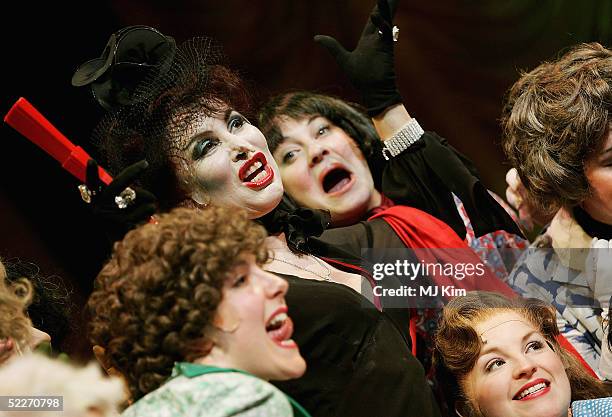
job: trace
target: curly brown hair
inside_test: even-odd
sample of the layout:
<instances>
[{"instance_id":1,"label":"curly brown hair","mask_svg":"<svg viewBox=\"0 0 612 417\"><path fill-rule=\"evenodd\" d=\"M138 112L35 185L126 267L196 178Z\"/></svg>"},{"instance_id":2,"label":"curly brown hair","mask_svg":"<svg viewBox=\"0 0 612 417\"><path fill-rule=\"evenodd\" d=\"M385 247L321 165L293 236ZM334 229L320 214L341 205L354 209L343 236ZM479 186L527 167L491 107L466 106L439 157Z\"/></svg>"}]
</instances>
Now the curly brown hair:
<instances>
[{"instance_id":1,"label":"curly brown hair","mask_svg":"<svg viewBox=\"0 0 612 417\"><path fill-rule=\"evenodd\" d=\"M611 122L612 96L612 51L597 43L577 45L556 61L544 63L528 73L523 73L520 79L510 89L502 116L502 126L504 131L503 148L511 164L516 168L536 207L543 212L552 213L562 206L573 207L588 197L591 192L585 172L585 161L599 149Z\"/></svg>"},{"instance_id":2,"label":"curly brown hair","mask_svg":"<svg viewBox=\"0 0 612 417\"><path fill-rule=\"evenodd\" d=\"M7 275L5 267L0 260L0 339L12 339L16 345L17 349L23 349L30 344L31 332L31 322L25 312L33 297L33 291L31 283L24 277L11 282L6 281ZM0 356L0 363L6 358Z\"/></svg>"},{"instance_id":3,"label":"curly brown hair","mask_svg":"<svg viewBox=\"0 0 612 417\"><path fill-rule=\"evenodd\" d=\"M222 289L229 272L233 269L240 256L252 253L260 265L267 260L267 253L263 242L267 234L262 227L249 220L245 212L214 207L202 209L179 208L158 216L156 224L146 224L128 233L123 240L115 244L113 255L97 277L94 290L87 304L91 313L90 336L91 343L105 347L108 364L124 374L134 401L157 388L170 376L174 362L191 360L206 355L212 346L207 337L206 331L223 296Z\"/></svg>"},{"instance_id":4,"label":"curly brown hair","mask_svg":"<svg viewBox=\"0 0 612 417\"><path fill-rule=\"evenodd\" d=\"M481 415L464 391L465 380L477 361L483 344L475 328L476 324L491 317L501 311L513 311L521 315L541 333L554 351L558 353L565 367L570 384L572 401L584 399L598 398L607 396L607 392L601 382L590 375L572 355L562 348L556 338L559 334L554 307L542 301L531 298L527 299L519 297L510 299L498 293L474 291L465 296L453 298L443 310L435 340L434 361L436 376L441 385L450 409L460 409L464 417L480 417Z\"/></svg>"}]
</instances>

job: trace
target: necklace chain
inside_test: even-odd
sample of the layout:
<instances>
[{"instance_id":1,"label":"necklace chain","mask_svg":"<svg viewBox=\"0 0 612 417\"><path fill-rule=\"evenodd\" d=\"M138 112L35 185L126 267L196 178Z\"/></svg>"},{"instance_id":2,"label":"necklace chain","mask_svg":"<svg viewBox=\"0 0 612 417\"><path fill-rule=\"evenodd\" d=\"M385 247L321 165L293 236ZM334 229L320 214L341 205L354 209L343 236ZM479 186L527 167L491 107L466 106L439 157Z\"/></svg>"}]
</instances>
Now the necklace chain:
<instances>
[{"instance_id":1,"label":"necklace chain","mask_svg":"<svg viewBox=\"0 0 612 417\"><path fill-rule=\"evenodd\" d=\"M284 259L279 258L275 256L272 259L292 266L296 268L310 273L326 281L331 282L331 270L320 260L316 257L311 255L307 255L307 257L313 258L319 265L325 269L325 275L323 275L310 269L300 266L294 263L288 261Z\"/></svg>"}]
</instances>

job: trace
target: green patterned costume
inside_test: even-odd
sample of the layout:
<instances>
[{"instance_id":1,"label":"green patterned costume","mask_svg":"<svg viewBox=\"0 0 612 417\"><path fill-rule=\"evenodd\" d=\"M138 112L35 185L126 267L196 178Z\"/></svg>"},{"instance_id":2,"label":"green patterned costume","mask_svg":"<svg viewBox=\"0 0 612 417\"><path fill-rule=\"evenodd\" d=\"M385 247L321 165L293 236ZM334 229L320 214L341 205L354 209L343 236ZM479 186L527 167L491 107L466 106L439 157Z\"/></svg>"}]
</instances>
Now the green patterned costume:
<instances>
[{"instance_id":1,"label":"green patterned costume","mask_svg":"<svg viewBox=\"0 0 612 417\"><path fill-rule=\"evenodd\" d=\"M151 392L136 402L123 413L121 417L176 417L180 416L191 417L227 417L231 416L252 417L311 417L302 407L271 384L248 373L233 369L219 368L190 363L177 363L169 380L155 391Z\"/></svg>"}]
</instances>

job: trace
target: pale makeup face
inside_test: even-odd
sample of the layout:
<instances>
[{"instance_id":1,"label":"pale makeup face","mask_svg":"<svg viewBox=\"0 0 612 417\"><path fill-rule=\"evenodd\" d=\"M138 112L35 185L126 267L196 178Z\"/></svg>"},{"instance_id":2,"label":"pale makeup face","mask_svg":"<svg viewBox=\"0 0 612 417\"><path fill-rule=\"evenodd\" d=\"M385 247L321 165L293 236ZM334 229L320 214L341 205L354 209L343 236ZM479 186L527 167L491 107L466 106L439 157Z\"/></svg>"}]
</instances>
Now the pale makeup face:
<instances>
[{"instance_id":1,"label":"pale makeup face","mask_svg":"<svg viewBox=\"0 0 612 417\"><path fill-rule=\"evenodd\" d=\"M587 213L596 220L612 226L612 128L608 128L606 134L602 148L592 157L587 162L585 166L585 172L590 185L592 189L592 195L583 201L582 206Z\"/></svg>"},{"instance_id":2,"label":"pale makeup face","mask_svg":"<svg viewBox=\"0 0 612 417\"><path fill-rule=\"evenodd\" d=\"M550 348L545 339L525 318L515 312L500 310L500 312L478 324L475 329L484 341L478 360L468 375L463 385L468 396L485 417L566 417L570 403L571 393L569 381L559 355Z\"/></svg>"},{"instance_id":3,"label":"pale makeup face","mask_svg":"<svg viewBox=\"0 0 612 417\"><path fill-rule=\"evenodd\" d=\"M288 310L285 301L285 297L288 287L287 282L279 277L263 270L256 264L253 255L244 256L224 285L222 300L218 308L215 323L216 328L214 340L217 349L221 350L222 365L247 371L265 380L285 380L300 377L305 371L306 365L295 342L291 338L293 331L293 323L287 314Z\"/></svg>"},{"instance_id":4,"label":"pale makeup face","mask_svg":"<svg viewBox=\"0 0 612 417\"><path fill-rule=\"evenodd\" d=\"M193 125L193 129L177 140L178 154L174 156L179 168L179 179L191 192L191 197L196 203L205 205L211 203L222 207L246 209L250 218L257 218L266 214L276 207L282 198L283 190L282 183L278 168L268 148L263 134L236 111L228 109L219 113L214 117L201 117Z\"/></svg>"},{"instance_id":5,"label":"pale makeup face","mask_svg":"<svg viewBox=\"0 0 612 417\"><path fill-rule=\"evenodd\" d=\"M368 210L380 204L380 194L374 187L372 176L366 161L355 142L340 128L331 123L328 119L320 116L310 116L300 119L283 118L277 124L282 133L284 140L274 152L274 157L278 164L286 192L303 207L328 209L332 215L332 223L336 226L349 225L361 220Z\"/></svg>"}]
</instances>

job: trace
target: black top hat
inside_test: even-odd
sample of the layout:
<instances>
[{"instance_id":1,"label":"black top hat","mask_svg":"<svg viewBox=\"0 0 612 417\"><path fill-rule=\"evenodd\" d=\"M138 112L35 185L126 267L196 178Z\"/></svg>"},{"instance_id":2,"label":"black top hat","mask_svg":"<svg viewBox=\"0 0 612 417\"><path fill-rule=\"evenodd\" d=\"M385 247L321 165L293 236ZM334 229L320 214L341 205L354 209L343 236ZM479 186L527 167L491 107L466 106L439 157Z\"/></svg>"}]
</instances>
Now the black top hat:
<instances>
[{"instance_id":1,"label":"black top hat","mask_svg":"<svg viewBox=\"0 0 612 417\"><path fill-rule=\"evenodd\" d=\"M86 62L79 67L74 74L71 81L73 86L80 86L91 85L92 93L101 106L107 110L111 110L131 103L136 88L147 75L151 69L170 61L176 48L174 39L149 26L138 25L126 27L112 34L101 56Z\"/></svg>"}]
</instances>

